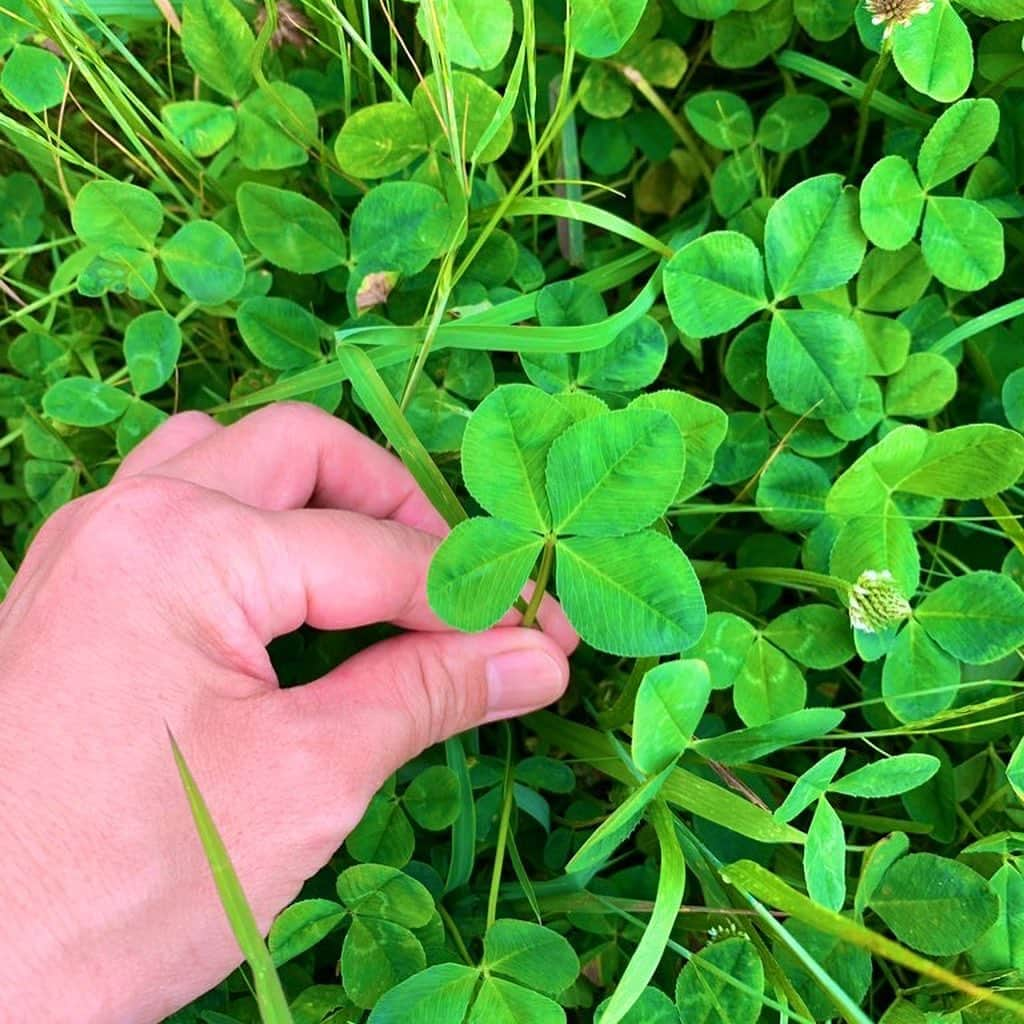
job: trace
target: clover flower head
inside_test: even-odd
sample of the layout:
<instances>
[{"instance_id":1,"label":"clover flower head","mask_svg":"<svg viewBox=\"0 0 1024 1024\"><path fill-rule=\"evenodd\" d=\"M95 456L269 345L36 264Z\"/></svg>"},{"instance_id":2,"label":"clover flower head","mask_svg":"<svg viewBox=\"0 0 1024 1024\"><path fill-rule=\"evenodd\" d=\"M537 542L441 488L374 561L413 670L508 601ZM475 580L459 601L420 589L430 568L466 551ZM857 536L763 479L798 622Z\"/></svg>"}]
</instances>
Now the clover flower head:
<instances>
[{"instance_id":1,"label":"clover flower head","mask_svg":"<svg viewBox=\"0 0 1024 1024\"><path fill-rule=\"evenodd\" d=\"M884 37L888 38L897 25L902 26L907 26L915 16L929 13L934 7L934 0L865 0L865 5L872 18L872 25L885 25Z\"/></svg>"},{"instance_id":2,"label":"clover flower head","mask_svg":"<svg viewBox=\"0 0 1024 1024\"><path fill-rule=\"evenodd\" d=\"M911 614L911 606L895 584L892 574L889 570L878 571L866 570L860 575L850 591L849 604L849 616L853 628L868 633L879 633L906 620Z\"/></svg>"}]
</instances>

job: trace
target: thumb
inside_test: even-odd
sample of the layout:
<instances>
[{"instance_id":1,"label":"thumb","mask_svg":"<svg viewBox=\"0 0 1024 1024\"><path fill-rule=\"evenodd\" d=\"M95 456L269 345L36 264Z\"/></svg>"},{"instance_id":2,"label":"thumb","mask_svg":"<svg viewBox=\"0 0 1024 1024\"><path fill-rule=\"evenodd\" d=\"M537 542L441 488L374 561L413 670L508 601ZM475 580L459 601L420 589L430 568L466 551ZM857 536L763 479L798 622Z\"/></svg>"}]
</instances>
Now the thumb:
<instances>
[{"instance_id":1,"label":"thumb","mask_svg":"<svg viewBox=\"0 0 1024 1024\"><path fill-rule=\"evenodd\" d=\"M311 743L330 765L347 762L353 753L374 792L395 770L429 746L478 725L527 713L551 703L563 694L570 674L564 649L540 631L507 626L476 634L411 632L379 643L351 658L313 684L280 691L277 697L291 706L284 717L298 721L305 744Z\"/></svg>"},{"instance_id":2,"label":"thumb","mask_svg":"<svg viewBox=\"0 0 1024 1024\"><path fill-rule=\"evenodd\" d=\"M321 867L361 819L371 799L389 777L428 746L473 727L537 709L559 698L567 685L569 668L565 651L543 632L517 627L499 627L480 634L410 632L372 646L311 684L259 694L246 721L240 722L236 700L230 713L231 748L260 751L259 757L238 762L239 791L260 795L259 814L271 832L289 844L289 869L294 880L308 877Z\"/></svg>"}]
</instances>

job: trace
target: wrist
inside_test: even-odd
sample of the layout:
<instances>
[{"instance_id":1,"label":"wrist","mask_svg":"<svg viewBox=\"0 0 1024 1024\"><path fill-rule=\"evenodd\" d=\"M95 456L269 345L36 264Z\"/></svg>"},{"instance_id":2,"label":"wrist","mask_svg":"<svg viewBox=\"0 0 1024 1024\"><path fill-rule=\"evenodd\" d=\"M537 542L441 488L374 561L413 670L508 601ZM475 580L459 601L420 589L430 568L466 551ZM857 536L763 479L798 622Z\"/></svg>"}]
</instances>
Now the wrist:
<instances>
[{"instance_id":1,"label":"wrist","mask_svg":"<svg viewBox=\"0 0 1024 1024\"><path fill-rule=\"evenodd\" d=\"M60 895L50 892L45 874L36 867L39 859L30 855L30 848L17 833L16 822L0 808L0 909L0 992L4 992L2 1020L16 1021L47 1020L56 1024L116 1024L118 1018L110 1012L113 1007L104 972L96 961L102 957L102 947L93 946L75 927L75 918Z\"/></svg>"},{"instance_id":2,"label":"wrist","mask_svg":"<svg viewBox=\"0 0 1024 1024\"><path fill-rule=\"evenodd\" d=\"M65 890L72 878L57 878L46 863L63 844L56 811L47 795L27 778L24 766L4 762L12 747L9 737L0 736L0 771L5 781L0 794L0 992L4 992L2 1020L20 1021L44 1020L59 1024L115 1024L106 973L102 968L103 945L94 943L78 929L79 914Z\"/></svg>"}]
</instances>

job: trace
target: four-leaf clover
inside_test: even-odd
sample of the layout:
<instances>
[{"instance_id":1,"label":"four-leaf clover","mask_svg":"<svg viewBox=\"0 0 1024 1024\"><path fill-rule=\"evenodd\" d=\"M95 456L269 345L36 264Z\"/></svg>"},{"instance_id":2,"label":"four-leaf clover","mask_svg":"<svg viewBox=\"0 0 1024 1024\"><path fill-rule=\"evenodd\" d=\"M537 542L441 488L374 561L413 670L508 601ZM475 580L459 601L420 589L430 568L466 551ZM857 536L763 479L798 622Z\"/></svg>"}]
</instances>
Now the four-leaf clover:
<instances>
[{"instance_id":1,"label":"four-leaf clover","mask_svg":"<svg viewBox=\"0 0 1024 1024\"><path fill-rule=\"evenodd\" d=\"M568 403L523 384L500 387L481 403L467 426L463 446L463 473L468 490L491 516L471 518L456 527L437 552L428 576L428 595L435 612L453 627L481 631L500 621L518 597L539 558L538 586L544 587L554 558L558 595L568 617L583 638L594 647L626 657L677 652L694 643L704 629L706 614L702 591L690 562L670 538L652 527L678 495L683 481L687 454L681 429L672 413L638 404L613 412L601 412L576 421Z\"/></svg>"}]
</instances>

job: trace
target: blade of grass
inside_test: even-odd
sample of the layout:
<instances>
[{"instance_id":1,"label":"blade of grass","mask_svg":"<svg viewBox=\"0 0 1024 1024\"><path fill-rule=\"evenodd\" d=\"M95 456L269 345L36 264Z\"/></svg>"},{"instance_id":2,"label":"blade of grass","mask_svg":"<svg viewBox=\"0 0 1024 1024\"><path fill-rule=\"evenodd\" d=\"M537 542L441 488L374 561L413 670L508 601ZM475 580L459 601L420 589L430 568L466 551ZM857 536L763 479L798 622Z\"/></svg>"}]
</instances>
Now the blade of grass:
<instances>
[{"instance_id":1,"label":"blade of grass","mask_svg":"<svg viewBox=\"0 0 1024 1024\"><path fill-rule=\"evenodd\" d=\"M712 962L704 962L702 969L726 985L748 996L758 996L757 992L745 985L732 975L718 967ZM616 915L638 927L643 926L643 921L628 910L618 906L612 898L601 895L591 895L593 900L606 909L608 913ZM694 952L679 943L669 940L666 944L666 948L689 962L695 956ZM790 1024L813 1024L813 1017L788 1009ZM780 1012L787 1010L783 1004L761 993L762 1004L768 1009ZM584 909L586 913L595 913L598 911L588 904Z\"/></svg>"},{"instance_id":2,"label":"blade of grass","mask_svg":"<svg viewBox=\"0 0 1024 1024\"><path fill-rule=\"evenodd\" d=\"M601 729L607 732L620 728L632 721L635 699L644 675L658 664L658 657L637 658L626 681L613 706L605 711L598 713L596 720Z\"/></svg>"},{"instance_id":3,"label":"blade of grass","mask_svg":"<svg viewBox=\"0 0 1024 1024\"><path fill-rule=\"evenodd\" d=\"M818 905L754 862L742 860L723 868L722 875L725 880L754 899L762 901L820 930L889 960L967 996L1001 1007L1019 1018L1024 1019L1024 1005L966 980L899 944L878 934L848 918Z\"/></svg>"},{"instance_id":4,"label":"blade of grass","mask_svg":"<svg viewBox=\"0 0 1024 1024\"><path fill-rule=\"evenodd\" d=\"M786 946L808 973L829 997L839 1012L849 1024L873 1024L870 1018L852 1001L847 993L789 931L783 924L775 919L758 900L750 898L749 903L756 912L768 931L772 932L781 943Z\"/></svg>"},{"instance_id":5,"label":"blade of grass","mask_svg":"<svg viewBox=\"0 0 1024 1024\"><path fill-rule=\"evenodd\" d=\"M510 116L519 97L528 49L527 33L525 31L511 72L505 85L502 97L489 124L478 140L470 157L470 161L474 167L482 154L490 144L504 123ZM532 10L529 15L532 19Z\"/></svg>"},{"instance_id":6,"label":"blade of grass","mask_svg":"<svg viewBox=\"0 0 1024 1024\"><path fill-rule=\"evenodd\" d=\"M538 923L543 924L543 917L534 885L530 878L526 867L520 855L514 831L510 831L507 840L509 858L518 882L531 909Z\"/></svg>"},{"instance_id":7,"label":"blade of grass","mask_svg":"<svg viewBox=\"0 0 1024 1024\"><path fill-rule=\"evenodd\" d=\"M633 301L618 313L597 324L581 326L551 327L484 325L461 321L442 324L437 331L434 351L449 348L538 354L579 352L599 349L610 343L623 330L649 311L660 293L662 268L658 267ZM350 327L336 332L337 341L343 345L401 345L414 346L423 334L423 327L388 326Z\"/></svg>"},{"instance_id":8,"label":"blade of grass","mask_svg":"<svg viewBox=\"0 0 1024 1024\"><path fill-rule=\"evenodd\" d=\"M655 89L636 68L628 65L619 65L619 70L623 76L648 102L655 111L659 114L683 145L710 189L713 181L713 171L694 134L683 119L676 115L660 96Z\"/></svg>"},{"instance_id":9,"label":"blade of grass","mask_svg":"<svg viewBox=\"0 0 1024 1024\"><path fill-rule=\"evenodd\" d=\"M655 263L656 259L650 252L641 250L615 260L572 279L604 293L629 281ZM533 291L501 303L470 313L462 317L459 322L463 324L492 324L511 325L535 316L538 291Z\"/></svg>"},{"instance_id":10,"label":"blade of grass","mask_svg":"<svg viewBox=\"0 0 1024 1024\"><path fill-rule=\"evenodd\" d=\"M173 755L192 814L221 901L239 946L252 971L256 1001L264 1024L293 1024L293 1019L270 953L264 941L226 849L209 812L208 808L174 737L168 727L168 735Z\"/></svg>"},{"instance_id":11,"label":"blade of grass","mask_svg":"<svg viewBox=\"0 0 1024 1024\"><path fill-rule=\"evenodd\" d=\"M623 237L666 258L671 258L675 251L661 240L637 227L627 220L593 205L568 198L540 198L522 197L515 200L505 211L507 216L546 215L590 224Z\"/></svg>"},{"instance_id":12,"label":"blade of grass","mask_svg":"<svg viewBox=\"0 0 1024 1024\"><path fill-rule=\"evenodd\" d=\"M804 843L805 835L793 827L779 823L768 812L737 795L684 769L677 768L669 776L659 794L670 803L707 820L728 823L731 830L755 840L770 843ZM607 737L588 727L542 710L524 719L539 736L572 755L585 761L599 771L622 782L633 784L635 780L627 767L616 755Z\"/></svg>"},{"instance_id":13,"label":"blade of grass","mask_svg":"<svg viewBox=\"0 0 1024 1024\"><path fill-rule=\"evenodd\" d=\"M360 399L382 432L432 503L449 525L453 526L467 517L466 513L451 487L412 429L369 357L361 350L348 346L340 346L337 357Z\"/></svg>"},{"instance_id":14,"label":"blade of grass","mask_svg":"<svg viewBox=\"0 0 1024 1024\"><path fill-rule=\"evenodd\" d=\"M565 182L555 186L557 192L570 202L582 200L582 190L579 180L582 175L579 152L575 115L571 110L563 122L560 135L560 149L557 177ZM559 218L556 224L560 249L565 260L572 267L582 266L584 261L584 235L581 221L573 218ZM552 116L557 110L561 91L561 76L555 76L549 85L549 98Z\"/></svg>"},{"instance_id":15,"label":"blade of grass","mask_svg":"<svg viewBox=\"0 0 1024 1024\"><path fill-rule=\"evenodd\" d=\"M328 364L315 367L249 395L220 405L211 410L215 413L252 408L272 402L294 398L345 379L345 371L336 360ZM656 262L656 257L648 250L640 250L585 273L574 279L602 292L619 287ZM531 292L483 310L469 314L458 321L459 326L483 327L489 325L507 326L534 317L538 292ZM415 353L407 342L389 347L381 345L368 354L377 369L407 361ZM682 233L676 244L682 245L700 235L707 218L705 209L690 213L673 231ZM420 338L416 328L407 328L410 337ZM450 324L441 326L441 331L456 325Z\"/></svg>"},{"instance_id":16,"label":"blade of grass","mask_svg":"<svg viewBox=\"0 0 1024 1024\"><path fill-rule=\"evenodd\" d=\"M683 897L685 885L685 863L679 843L676 838L671 815L663 801L658 799L649 807L648 815L657 835L661 859L658 885L653 910L647 926L601 1018L603 1024L619 1024L643 992L659 965L671 935Z\"/></svg>"},{"instance_id":17,"label":"blade of grass","mask_svg":"<svg viewBox=\"0 0 1024 1024\"><path fill-rule=\"evenodd\" d=\"M504 735L506 752L501 805L487 905L486 930L490 929L496 921L503 868L508 839L512 831L511 824L514 806L514 763L512 749L511 731L507 723L503 722L500 727Z\"/></svg>"},{"instance_id":18,"label":"blade of grass","mask_svg":"<svg viewBox=\"0 0 1024 1024\"><path fill-rule=\"evenodd\" d=\"M1000 496L996 495L983 500L985 505L992 514L1005 534L1013 543L1020 553L1024 555L1024 527L1022 527L1018 517L1014 515Z\"/></svg>"},{"instance_id":19,"label":"blade of grass","mask_svg":"<svg viewBox=\"0 0 1024 1024\"><path fill-rule=\"evenodd\" d=\"M959 344L1003 322L1024 315L1024 299L1019 299L995 308L960 325L940 339L930 350L939 354L946 353Z\"/></svg>"},{"instance_id":20,"label":"blade of grass","mask_svg":"<svg viewBox=\"0 0 1024 1024\"><path fill-rule=\"evenodd\" d=\"M663 801L655 800L647 814L657 836L657 845L662 857L662 867L658 874L654 906L647 926L601 1017L602 1024L617 1024L628 1014L661 963L674 926L686 885L686 867L668 808Z\"/></svg>"},{"instance_id":21,"label":"blade of grass","mask_svg":"<svg viewBox=\"0 0 1024 1024\"><path fill-rule=\"evenodd\" d=\"M793 50L786 50L774 56L775 62L781 68L801 74L820 82L859 101L867 91L867 83L829 64ZM898 101L882 93L875 91L871 98L870 106L879 112L911 126L927 130L935 122L933 117Z\"/></svg>"},{"instance_id":22,"label":"blade of grass","mask_svg":"<svg viewBox=\"0 0 1024 1024\"><path fill-rule=\"evenodd\" d=\"M467 884L471 878L475 860L476 830L476 807L465 749L459 736L448 739L445 743L446 765L456 774L459 790L459 814L452 826L450 861L445 887L446 893Z\"/></svg>"},{"instance_id":23,"label":"blade of grass","mask_svg":"<svg viewBox=\"0 0 1024 1024\"><path fill-rule=\"evenodd\" d=\"M63 6L34 2L32 6L42 28L60 47L75 71L93 91L107 114L113 119L119 129L118 140L123 141L125 154L131 157L183 207L188 208L189 201L168 172L168 168L183 180L195 196L201 191L196 183L203 170L194 157L185 150L156 115L153 108L137 96L99 52L96 44L74 19L70 11ZM220 192L216 182L209 180L206 191ZM113 136L107 133L107 141L113 141Z\"/></svg>"},{"instance_id":24,"label":"blade of grass","mask_svg":"<svg viewBox=\"0 0 1024 1024\"><path fill-rule=\"evenodd\" d=\"M347 47L341 44L342 37L348 40L364 62L364 67L359 68L360 73L370 68L385 82L391 94L391 99L408 104L410 101L398 81L388 70L368 45L354 25L354 20L342 12L336 3L311 3L307 1L307 6L333 25L339 37L337 52L340 60L348 51ZM351 97L345 92L346 103L351 103Z\"/></svg>"},{"instance_id":25,"label":"blade of grass","mask_svg":"<svg viewBox=\"0 0 1024 1024\"><path fill-rule=\"evenodd\" d=\"M105 40L146 84L156 92L161 99L167 100L167 92L124 43L118 35L110 29L94 1L75 0L75 2L66 2L65 5L90 22L96 30ZM143 14L148 17L152 13L154 22L162 19L158 6L151 0L142 0L133 4L122 4L125 9L124 16L131 18ZM127 14L128 7L133 7L135 13Z\"/></svg>"}]
</instances>

